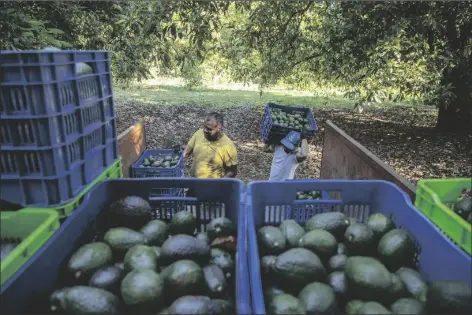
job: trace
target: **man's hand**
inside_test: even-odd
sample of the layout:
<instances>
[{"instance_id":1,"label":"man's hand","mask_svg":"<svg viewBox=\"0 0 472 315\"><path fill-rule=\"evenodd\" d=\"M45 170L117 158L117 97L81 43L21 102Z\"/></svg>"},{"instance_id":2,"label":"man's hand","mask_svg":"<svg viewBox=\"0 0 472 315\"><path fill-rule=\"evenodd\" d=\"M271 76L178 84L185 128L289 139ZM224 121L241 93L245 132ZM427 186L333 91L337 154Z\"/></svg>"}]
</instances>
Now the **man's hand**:
<instances>
[{"instance_id":1,"label":"man's hand","mask_svg":"<svg viewBox=\"0 0 472 315\"><path fill-rule=\"evenodd\" d=\"M297 160L299 163L305 161L308 156L308 147L307 140L305 139L303 139L301 143L300 149L299 147L296 152L296 156Z\"/></svg>"}]
</instances>

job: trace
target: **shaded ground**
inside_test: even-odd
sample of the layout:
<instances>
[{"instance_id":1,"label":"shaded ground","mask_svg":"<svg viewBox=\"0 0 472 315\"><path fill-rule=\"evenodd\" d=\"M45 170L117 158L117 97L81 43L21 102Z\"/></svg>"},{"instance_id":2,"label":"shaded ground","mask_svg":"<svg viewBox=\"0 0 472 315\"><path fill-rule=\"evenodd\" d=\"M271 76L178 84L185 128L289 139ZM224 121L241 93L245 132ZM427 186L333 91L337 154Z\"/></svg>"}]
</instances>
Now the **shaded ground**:
<instances>
[{"instance_id":1,"label":"shaded ground","mask_svg":"<svg viewBox=\"0 0 472 315\"><path fill-rule=\"evenodd\" d=\"M347 109L322 109L323 104L311 105L321 129L315 139L310 142L310 156L307 162L300 166L297 172L298 178L318 178L322 149L323 125L327 118L331 120L406 178L414 183L421 178L450 177L469 177L472 171L469 152L472 152L472 137L438 134L433 129L437 111L423 108L419 109L405 106L366 110L363 114L354 113ZM142 118L146 124L147 148L167 148L178 143L186 143L194 132L199 128L206 113L213 109L208 104L200 105L159 106L168 104L153 103L149 100L129 100L135 97L131 94L129 98L123 96L117 100L118 131L122 132L132 124ZM218 106L217 110L224 114L226 121L226 133L236 144L239 155L239 178L245 181L267 179L269 175L272 155L261 151L262 145L259 139L259 122L263 112L263 106L238 104L237 106ZM186 163L186 177L190 164L189 159Z\"/></svg>"}]
</instances>

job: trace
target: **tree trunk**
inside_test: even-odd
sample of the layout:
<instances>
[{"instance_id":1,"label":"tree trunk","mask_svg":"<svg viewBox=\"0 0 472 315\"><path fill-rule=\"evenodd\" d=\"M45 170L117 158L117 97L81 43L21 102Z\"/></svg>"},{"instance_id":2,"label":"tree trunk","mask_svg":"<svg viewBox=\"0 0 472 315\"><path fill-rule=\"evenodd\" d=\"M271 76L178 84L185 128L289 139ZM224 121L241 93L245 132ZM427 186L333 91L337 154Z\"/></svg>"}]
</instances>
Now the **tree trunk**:
<instances>
[{"instance_id":1,"label":"tree trunk","mask_svg":"<svg viewBox=\"0 0 472 315\"><path fill-rule=\"evenodd\" d=\"M436 128L442 131L457 133L465 133L472 134L472 70L463 65L452 69L443 77L443 84L446 85L450 83L453 85L451 92L455 94L455 99L448 105L441 104L439 110Z\"/></svg>"}]
</instances>

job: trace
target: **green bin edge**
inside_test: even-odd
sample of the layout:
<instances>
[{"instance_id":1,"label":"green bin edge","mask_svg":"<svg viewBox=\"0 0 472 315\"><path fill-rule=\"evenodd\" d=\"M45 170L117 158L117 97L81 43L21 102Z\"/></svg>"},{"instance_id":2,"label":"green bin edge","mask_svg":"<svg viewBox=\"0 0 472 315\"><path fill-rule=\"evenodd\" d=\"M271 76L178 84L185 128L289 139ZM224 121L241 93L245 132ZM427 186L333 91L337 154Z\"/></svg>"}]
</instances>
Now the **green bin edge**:
<instances>
[{"instance_id":1,"label":"green bin edge","mask_svg":"<svg viewBox=\"0 0 472 315\"><path fill-rule=\"evenodd\" d=\"M33 230L29 232L28 236L22 240L20 244L1 262L0 270L1 286L14 275L23 265L32 256L44 245L60 226L59 217L58 213L55 210L42 208L27 208L16 211L0 211L0 221L12 219L16 216L21 216L21 220L27 220L33 218L33 220L42 220Z\"/></svg>"},{"instance_id":2,"label":"green bin edge","mask_svg":"<svg viewBox=\"0 0 472 315\"><path fill-rule=\"evenodd\" d=\"M415 207L417 208L442 230L442 232L467 253L472 256L472 226L459 216L445 204L452 200L445 200L445 195L453 194L459 196L461 190L465 188L472 188L472 178L450 178L446 179L425 179L418 181L415 203Z\"/></svg>"}]
</instances>

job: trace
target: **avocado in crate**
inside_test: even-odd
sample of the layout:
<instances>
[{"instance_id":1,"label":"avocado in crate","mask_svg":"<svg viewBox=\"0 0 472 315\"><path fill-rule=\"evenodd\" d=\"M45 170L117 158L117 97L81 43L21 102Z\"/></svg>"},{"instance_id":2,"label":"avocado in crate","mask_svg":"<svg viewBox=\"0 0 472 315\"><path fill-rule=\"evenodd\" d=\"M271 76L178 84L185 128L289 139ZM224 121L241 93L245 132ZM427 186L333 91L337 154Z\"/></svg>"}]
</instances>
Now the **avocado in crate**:
<instances>
[{"instance_id":1,"label":"avocado in crate","mask_svg":"<svg viewBox=\"0 0 472 315\"><path fill-rule=\"evenodd\" d=\"M467 258L456 266L457 270L433 276L425 274L433 269L442 270L431 266L432 262L424 260L426 256L421 257L421 251L436 253L441 246L442 235L434 230L441 239L434 244L420 243L415 234L405 222L405 218L415 221L403 206L404 215L389 213L381 208L402 208L399 202L390 204L374 203L362 210L361 205L368 202L356 191L347 192L350 185L332 184L336 189L320 189L323 180L318 185L310 184L316 190L296 189L308 186L307 181L301 184L296 182L277 187L268 182L252 183L249 192L249 204L266 211L259 213L249 213L248 223L250 264L259 270L251 275L251 285L253 289L253 309L255 313L282 314L430 314L447 313L463 314L472 312L472 287L466 279ZM364 194L375 192L375 198L389 199L386 193L391 187L383 187L384 193L365 183ZM330 195L337 195L341 199L334 199ZM290 196L295 196L295 201L289 201ZM260 264L253 258L257 254ZM283 190L287 196L280 196ZM450 254L451 259L459 259ZM400 192L398 198L404 199ZM354 206L347 206L352 202ZM254 285L257 280L260 284Z\"/></svg>"},{"instance_id":2,"label":"avocado in crate","mask_svg":"<svg viewBox=\"0 0 472 315\"><path fill-rule=\"evenodd\" d=\"M178 164L180 160L180 156L175 154L174 155L168 154L163 154L159 155L149 155L147 158L143 159L142 164L138 167L145 167L166 168L172 168L176 166Z\"/></svg>"},{"instance_id":3,"label":"avocado in crate","mask_svg":"<svg viewBox=\"0 0 472 315\"><path fill-rule=\"evenodd\" d=\"M67 265L68 281L61 287L50 294L51 310L75 314L83 313L92 314L118 314L128 312L149 313L156 314L160 312L179 313L182 308L192 313L202 310L206 313L213 311L219 314L234 314L234 288L235 265L234 249L236 248L236 228L229 218L215 218L207 224L207 233L209 237L205 240L197 236L197 218L190 211L178 211L168 223L158 219L150 220L139 229L132 229L125 224L106 230L103 236L78 248L69 259ZM129 196L116 201L110 209L111 213L116 214L116 204L124 205L129 204L129 209L136 209L136 203L143 205L148 202L136 196ZM221 239L229 239L233 242L230 247L222 247ZM187 296L201 296L197 303L191 299L183 299ZM136 216L136 212L131 210L122 213L130 217ZM141 218L146 217L142 213L146 207L140 206Z\"/></svg>"},{"instance_id":4,"label":"avocado in crate","mask_svg":"<svg viewBox=\"0 0 472 315\"><path fill-rule=\"evenodd\" d=\"M302 129L304 128L309 129L311 128L309 124L308 119L304 113L295 111L291 112L285 111L275 108L270 110L271 116L274 124L286 127Z\"/></svg>"}]
</instances>

